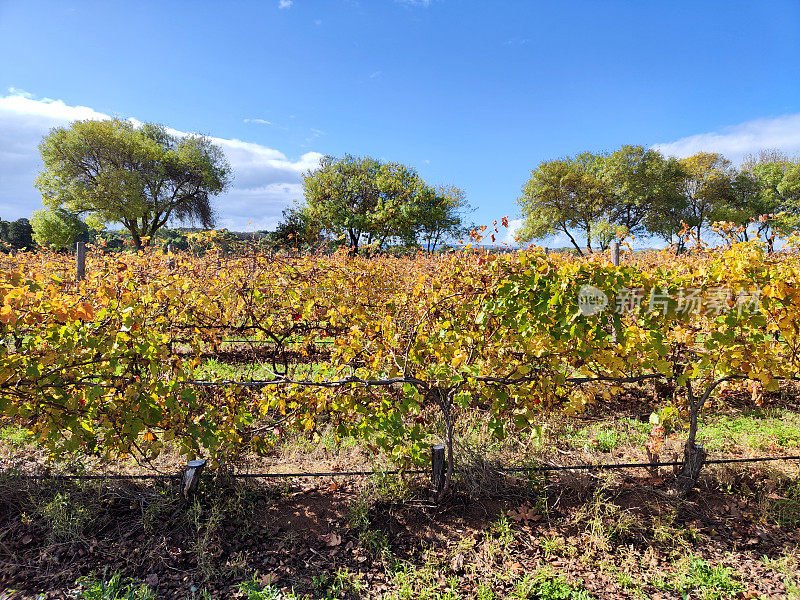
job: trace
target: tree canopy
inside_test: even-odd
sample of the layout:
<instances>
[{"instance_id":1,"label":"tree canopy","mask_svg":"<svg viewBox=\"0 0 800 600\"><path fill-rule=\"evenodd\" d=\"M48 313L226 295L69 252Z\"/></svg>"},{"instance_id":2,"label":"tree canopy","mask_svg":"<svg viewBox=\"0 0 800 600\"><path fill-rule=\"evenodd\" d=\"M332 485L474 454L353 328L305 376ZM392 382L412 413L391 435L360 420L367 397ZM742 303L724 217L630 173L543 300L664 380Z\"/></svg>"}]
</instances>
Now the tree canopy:
<instances>
[{"instance_id":1,"label":"tree canopy","mask_svg":"<svg viewBox=\"0 0 800 600\"><path fill-rule=\"evenodd\" d=\"M116 119L104 121L77 121L66 127L54 128L42 141L39 148L45 166L37 178L36 185L42 193L44 205L51 210L62 208L79 215L90 215L102 223L118 222L130 232L136 248L142 248L160 228L172 221L198 223L206 229L214 225L213 197L227 188L231 170L222 151L206 137L194 135L176 135L159 125L148 123L137 126L128 121Z\"/></svg>"},{"instance_id":2,"label":"tree canopy","mask_svg":"<svg viewBox=\"0 0 800 600\"><path fill-rule=\"evenodd\" d=\"M741 240L753 235L771 243L776 231L796 230L800 222L800 161L792 161L780 152L771 151L747 158L739 169L721 154L701 152L680 160L662 155L654 149L628 145L610 153L587 153L543 162L533 170L518 200L525 220L519 238L524 241L534 240L558 233L564 233L579 253L593 250L593 244L603 250L614 237L633 235L653 235L673 244L681 252L690 236L700 241L704 233L717 221L732 224ZM585 240L585 249L578 241Z\"/></svg>"},{"instance_id":3,"label":"tree canopy","mask_svg":"<svg viewBox=\"0 0 800 600\"><path fill-rule=\"evenodd\" d=\"M409 246L417 242L418 237L422 238L427 246L434 249L442 238L459 230L462 224L461 213L466 207L463 191L453 188L434 188L425 183L414 169L398 163L381 161L374 158L347 155L341 158L327 156L323 158L318 168L304 174L303 185L309 219L314 220L322 230L343 238L356 254L363 245L381 247L393 239Z\"/></svg>"},{"instance_id":4,"label":"tree canopy","mask_svg":"<svg viewBox=\"0 0 800 600\"><path fill-rule=\"evenodd\" d=\"M14 221L5 221L0 218L0 241L4 242L11 249L32 249L34 245L33 230L28 219L21 218Z\"/></svg>"},{"instance_id":5,"label":"tree canopy","mask_svg":"<svg viewBox=\"0 0 800 600\"><path fill-rule=\"evenodd\" d=\"M33 230L33 237L39 246L56 250L62 250L70 247L78 241L86 241L89 233L89 226L74 213L70 212L63 208L58 208L51 210L36 210L31 217L31 223Z\"/></svg>"}]
</instances>

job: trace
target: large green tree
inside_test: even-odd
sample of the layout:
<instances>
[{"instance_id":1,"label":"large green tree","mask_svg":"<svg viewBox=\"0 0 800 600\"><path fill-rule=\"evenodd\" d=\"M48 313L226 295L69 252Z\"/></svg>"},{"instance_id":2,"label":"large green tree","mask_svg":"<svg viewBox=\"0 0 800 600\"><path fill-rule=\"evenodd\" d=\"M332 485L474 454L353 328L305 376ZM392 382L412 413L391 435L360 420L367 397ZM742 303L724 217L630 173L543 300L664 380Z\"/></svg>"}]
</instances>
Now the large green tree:
<instances>
[{"instance_id":1,"label":"large green tree","mask_svg":"<svg viewBox=\"0 0 800 600\"><path fill-rule=\"evenodd\" d=\"M523 241L539 239L558 233L564 233L580 254L584 253L577 238L584 237L588 251L592 251L592 233L598 221L603 221L609 210L609 188L598 174L598 156L586 153L573 158L565 158L543 162L534 170L522 190L522 194L518 200L522 210L524 221L518 237Z\"/></svg>"},{"instance_id":2,"label":"large green tree","mask_svg":"<svg viewBox=\"0 0 800 600\"><path fill-rule=\"evenodd\" d=\"M669 208L679 205L680 186L683 179L683 172L677 160L673 158L665 158L660 152L637 145L626 145L609 154L603 156L599 162L599 174L608 187L611 198L607 218L609 223L625 228L629 234L638 235L648 232L650 227L656 225L653 218L663 207L669 215Z\"/></svg>"},{"instance_id":3,"label":"large green tree","mask_svg":"<svg viewBox=\"0 0 800 600\"><path fill-rule=\"evenodd\" d=\"M719 153L701 152L679 161L685 173L680 188L685 207L686 223L693 231L698 241L701 241L702 231L714 222L724 217L726 208L735 202L735 193L733 182L736 174L729 160Z\"/></svg>"},{"instance_id":4,"label":"large green tree","mask_svg":"<svg viewBox=\"0 0 800 600\"><path fill-rule=\"evenodd\" d=\"M298 251L313 249L322 239L320 222L313 217L307 206L293 206L283 210L282 219L278 224L274 232L268 234L269 240L275 248L288 249Z\"/></svg>"},{"instance_id":5,"label":"large green tree","mask_svg":"<svg viewBox=\"0 0 800 600\"><path fill-rule=\"evenodd\" d=\"M14 221L6 221L0 220L0 240L7 243L12 249L31 249L34 245L33 230L28 219L21 218Z\"/></svg>"},{"instance_id":6,"label":"large green tree","mask_svg":"<svg viewBox=\"0 0 800 600\"><path fill-rule=\"evenodd\" d=\"M129 231L137 249L143 247L161 227L172 221L189 221L207 228L214 225L213 197L226 189L231 171L222 151L206 137L194 135L172 135L165 127L150 123L137 126L127 121L115 119L104 121L76 121L67 127L55 128L41 141L40 148L44 168L35 182L42 193L44 205L52 209L63 208L73 213L90 216L103 223L118 222Z\"/></svg>"},{"instance_id":7,"label":"large green tree","mask_svg":"<svg viewBox=\"0 0 800 600\"><path fill-rule=\"evenodd\" d=\"M74 213L70 212L63 208L57 208L53 210L36 210L31 217L31 223L33 230L33 237L39 246L56 250L61 250L72 247L78 241L86 241L89 233L89 226Z\"/></svg>"},{"instance_id":8,"label":"large green tree","mask_svg":"<svg viewBox=\"0 0 800 600\"><path fill-rule=\"evenodd\" d=\"M341 158L326 156L322 159L319 168L307 172L302 180L306 200L310 213L326 231L345 238L353 252L357 253L362 245L381 247L389 240L396 239L408 242L414 238L416 231L416 204L429 189L415 170L398 163L380 161L373 158L348 155Z\"/></svg>"},{"instance_id":9,"label":"large green tree","mask_svg":"<svg viewBox=\"0 0 800 600\"><path fill-rule=\"evenodd\" d=\"M418 194L414 219L416 230L415 236L418 243L428 252L435 252L437 246L447 239L456 238L465 233L464 220L465 215L470 209L463 190L454 186L430 187Z\"/></svg>"}]
</instances>

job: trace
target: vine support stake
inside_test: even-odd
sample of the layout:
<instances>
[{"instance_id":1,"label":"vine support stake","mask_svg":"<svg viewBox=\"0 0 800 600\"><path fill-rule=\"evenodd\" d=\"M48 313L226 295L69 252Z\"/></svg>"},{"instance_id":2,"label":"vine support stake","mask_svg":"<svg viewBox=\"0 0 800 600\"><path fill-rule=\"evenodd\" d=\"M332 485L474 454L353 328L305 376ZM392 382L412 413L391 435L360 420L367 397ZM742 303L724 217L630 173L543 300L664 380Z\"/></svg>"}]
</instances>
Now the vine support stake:
<instances>
[{"instance_id":1,"label":"vine support stake","mask_svg":"<svg viewBox=\"0 0 800 600\"><path fill-rule=\"evenodd\" d=\"M191 502L193 499L200 481L200 478L207 461L203 459L189 461L183 475L181 489L183 497L187 502Z\"/></svg>"},{"instance_id":2,"label":"vine support stake","mask_svg":"<svg viewBox=\"0 0 800 600\"><path fill-rule=\"evenodd\" d=\"M175 260L173 252L173 248L172 245L167 245L166 252L167 250L168 260L168 268L170 269L174 269L175 267Z\"/></svg>"},{"instance_id":3,"label":"vine support stake","mask_svg":"<svg viewBox=\"0 0 800 600\"><path fill-rule=\"evenodd\" d=\"M617 268L620 264L620 251L619 242L613 241L610 245L611 256L613 265ZM619 335L616 326L612 325L612 340L614 344L618 343L619 339Z\"/></svg>"},{"instance_id":4,"label":"vine support stake","mask_svg":"<svg viewBox=\"0 0 800 600\"><path fill-rule=\"evenodd\" d=\"M439 444L431 447L432 455L432 468L431 481L434 494L437 499L440 498L444 489L447 463L445 456L445 445Z\"/></svg>"},{"instance_id":5,"label":"vine support stake","mask_svg":"<svg viewBox=\"0 0 800 600\"><path fill-rule=\"evenodd\" d=\"M86 251L86 247L85 242L81 241L76 243L76 277L77 281L81 281L85 279L85 271Z\"/></svg>"}]
</instances>

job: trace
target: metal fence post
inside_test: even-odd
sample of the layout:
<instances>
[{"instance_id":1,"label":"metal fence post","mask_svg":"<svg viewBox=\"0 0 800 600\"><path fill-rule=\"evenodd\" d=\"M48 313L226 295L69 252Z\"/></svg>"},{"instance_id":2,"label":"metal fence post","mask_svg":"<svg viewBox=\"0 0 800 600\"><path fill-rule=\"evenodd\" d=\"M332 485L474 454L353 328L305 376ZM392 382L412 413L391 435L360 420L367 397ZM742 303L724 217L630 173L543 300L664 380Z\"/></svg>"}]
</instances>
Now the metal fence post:
<instances>
[{"instance_id":1,"label":"metal fence post","mask_svg":"<svg viewBox=\"0 0 800 600\"><path fill-rule=\"evenodd\" d=\"M198 460L189 461L183 475L181 489L183 497L187 502L191 502L193 499L200 481L200 477L207 461L199 458Z\"/></svg>"},{"instance_id":2,"label":"metal fence post","mask_svg":"<svg viewBox=\"0 0 800 600\"><path fill-rule=\"evenodd\" d=\"M442 444L432 446L432 468L431 481L434 492L437 499L441 497L445 483L446 469L445 446Z\"/></svg>"},{"instance_id":3,"label":"metal fence post","mask_svg":"<svg viewBox=\"0 0 800 600\"><path fill-rule=\"evenodd\" d=\"M79 282L85 279L86 244L81 241L76 243L76 277Z\"/></svg>"}]
</instances>

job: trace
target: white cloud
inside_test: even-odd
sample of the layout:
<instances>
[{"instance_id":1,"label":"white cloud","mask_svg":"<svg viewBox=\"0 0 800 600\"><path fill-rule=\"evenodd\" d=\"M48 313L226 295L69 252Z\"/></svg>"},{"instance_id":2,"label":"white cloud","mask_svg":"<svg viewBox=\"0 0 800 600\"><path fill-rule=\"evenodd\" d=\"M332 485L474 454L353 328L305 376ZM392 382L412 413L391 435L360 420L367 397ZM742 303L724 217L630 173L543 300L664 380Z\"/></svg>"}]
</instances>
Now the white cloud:
<instances>
[{"instance_id":1,"label":"white cloud","mask_svg":"<svg viewBox=\"0 0 800 600\"><path fill-rule=\"evenodd\" d=\"M273 125L273 123L267 120L259 118L247 118L243 119L244 124L245 123L250 123L266 125Z\"/></svg>"},{"instance_id":2,"label":"white cloud","mask_svg":"<svg viewBox=\"0 0 800 600\"><path fill-rule=\"evenodd\" d=\"M762 118L723 128L719 131L698 134L682 138L673 142L657 144L653 147L665 154L682 158L702 151L722 153L737 164L746 154L756 153L762 150L777 148L791 155L800 151L800 114L789 114L775 117Z\"/></svg>"},{"instance_id":3,"label":"white cloud","mask_svg":"<svg viewBox=\"0 0 800 600\"><path fill-rule=\"evenodd\" d=\"M279 6L278 4L279 9L286 9L290 8L293 4L293 0L279 0Z\"/></svg>"},{"instance_id":4,"label":"white cloud","mask_svg":"<svg viewBox=\"0 0 800 600\"><path fill-rule=\"evenodd\" d=\"M221 146L233 169L234 179L230 190L216 200L219 216L219 226L239 230L271 229L276 225L283 209L302 197L301 177L304 172L317 166L322 155L315 152L307 152L295 160L288 159L282 152L255 143L234 139L212 137L213 142ZM33 185L34 178L41 168L38 146L41 139L51 128L62 126L79 119L106 120L112 116L84 106L70 106L60 100L36 99L28 93L11 88L8 95L0 98L0 217L6 220L29 216L31 212L41 206L40 195ZM187 135L187 133L170 129L171 134ZM134 119L128 119L135 124L140 122Z\"/></svg>"},{"instance_id":5,"label":"white cloud","mask_svg":"<svg viewBox=\"0 0 800 600\"><path fill-rule=\"evenodd\" d=\"M505 235L501 241L501 243L512 245L518 245L514 238L517 236L519 229L523 226L524 219L520 218L518 219L509 219L508 223L508 227L505 231ZM503 228L499 226L499 229L502 233Z\"/></svg>"},{"instance_id":6,"label":"white cloud","mask_svg":"<svg viewBox=\"0 0 800 600\"><path fill-rule=\"evenodd\" d=\"M381 69L376 71L372 72L369 76L370 79L375 79L381 77L382 73Z\"/></svg>"},{"instance_id":7,"label":"white cloud","mask_svg":"<svg viewBox=\"0 0 800 600\"><path fill-rule=\"evenodd\" d=\"M395 0L397 3L412 6L416 6L427 7L431 4L431 0Z\"/></svg>"}]
</instances>

